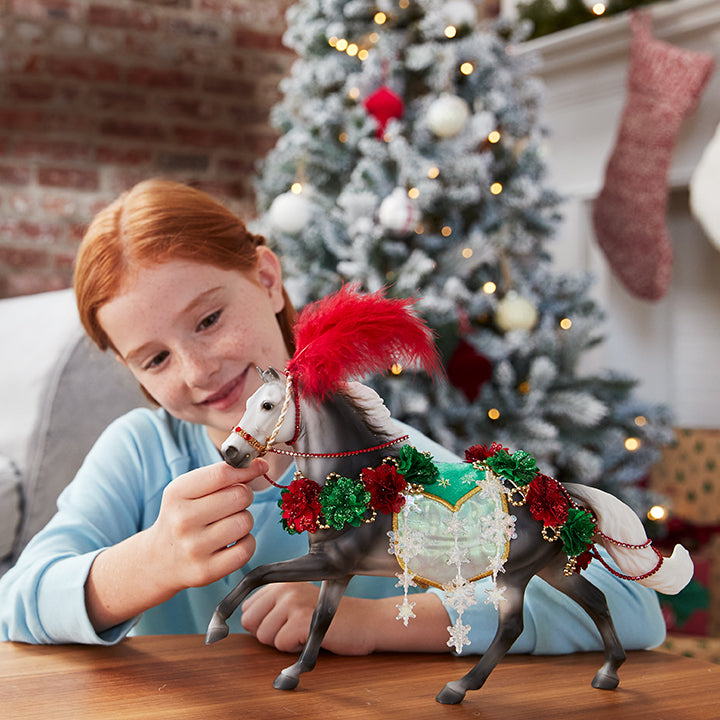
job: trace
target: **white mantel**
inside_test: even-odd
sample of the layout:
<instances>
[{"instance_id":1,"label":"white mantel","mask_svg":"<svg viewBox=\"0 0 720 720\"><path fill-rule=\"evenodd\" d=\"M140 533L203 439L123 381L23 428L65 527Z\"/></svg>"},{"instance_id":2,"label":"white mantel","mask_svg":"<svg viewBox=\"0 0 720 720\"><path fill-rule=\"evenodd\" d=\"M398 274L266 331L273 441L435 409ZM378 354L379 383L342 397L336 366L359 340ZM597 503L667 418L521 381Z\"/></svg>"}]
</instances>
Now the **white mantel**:
<instances>
[{"instance_id":1,"label":"white mantel","mask_svg":"<svg viewBox=\"0 0 720 720\"><path fill-rule=\"evenodd\" d=\"M634 298L616 281L595 241L590 218L591 204L603 184L605 165L613 147L626 94L627 66L631 34L628 13L601 19L522 44L516 51L538 53L542 64L538 74L546 86L544 122L550 133L547 159L551 185L567 199L562 208L564 219L553 248L555 263L560 270L590 270L597 280L592 292L607 313L606 340L588 360L589 367L620 369L642 380L638 394L645 399L667 403L674 411L676 425L686 427L720 427L720 280L720 252L707 238L688 210L687 188L691 175L720 121L720 0L673 0L648 7L653 19L653 34L659 39L686 48L714 54L719 64L704 91L697 112L683 123L668 178L669 194L667 225L672 237L675 256L672 285L665 299L652 303Z\"/></svg>"}]
</instances>

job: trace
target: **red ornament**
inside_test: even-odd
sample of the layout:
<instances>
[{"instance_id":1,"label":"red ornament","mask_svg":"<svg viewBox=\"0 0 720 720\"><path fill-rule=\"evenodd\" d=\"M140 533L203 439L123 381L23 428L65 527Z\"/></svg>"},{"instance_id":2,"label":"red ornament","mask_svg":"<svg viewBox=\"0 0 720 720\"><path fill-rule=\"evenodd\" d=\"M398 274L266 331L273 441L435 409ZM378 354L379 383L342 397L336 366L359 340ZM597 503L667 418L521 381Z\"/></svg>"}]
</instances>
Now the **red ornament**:
<instances>
[{"instance_id":1,"label":"red ornament","mask_svg":"<svg viewBox=\"0 0 720 720\"><path fill-rule=\"evenodd\" d=\"M500 450L505 450L505 452L509 452L507 448L505 448L499 443L493 442L489 448L483 444L474 445L465 450L465 458L466 462L471 463L478 461L483 461L492 456Z\"/></svg>"},{"instance_id":2,"label":"red ornament","mask_svg":"<svg viewBox=\"0 0 720 720\"><path fill-rule=\"evenodd\" d=\"M565 523L568 517L568 500L557 481L551 477L538 473L529 485L526 500L527 506L535 520L542 521L545 526L556 527Z\"/></svg>"},{"instance_id":3,"label":"red ornament","mask_svg":"<svg viewBox=\"0 0 720 720\"><path fill-rule=\"evenodd\" d=\"M461 390L469 402L473 402L478 397L481 387L492 378L493 366L487 357L477 352L473 346L461 338L447 365L447 377L451 384Z\"/></svg>"},{"instance_id":4,"label":"red ornament","mask_svg":"<svg viewBox=\"0 0 720 720\"><path fill-rule=\"evenodd\" d=\"M362 469L362 481L371 495L370 505L379 512L386 514L399 512L405 502L405 498L400 493L404 491L407 484L403 475L399 473L393 464L383 464L374 469L368 468Z\"/></svg>"},{"instance_id":5,"label":"red ornament","mask_svg":"<svg viewBox=\"0 0 720 720\"><path fill-rule=\"evenodd\" d=\"M405 107L402 98L386 86L382 86L365 98L363 105L370 115L376 119L378 125L376 133L376 137L380 139L384 136L387 124L392 119L403 117Z\"/></svg>"}]
</instances>

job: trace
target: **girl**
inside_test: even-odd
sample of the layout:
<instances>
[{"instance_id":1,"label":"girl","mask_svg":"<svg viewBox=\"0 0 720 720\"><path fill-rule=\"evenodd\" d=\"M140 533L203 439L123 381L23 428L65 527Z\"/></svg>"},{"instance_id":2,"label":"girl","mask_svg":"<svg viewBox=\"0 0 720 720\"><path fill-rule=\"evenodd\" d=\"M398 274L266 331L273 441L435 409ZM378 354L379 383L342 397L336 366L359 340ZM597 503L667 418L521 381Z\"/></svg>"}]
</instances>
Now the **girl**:
<instances>
[{"instance_id":1,"label":"girl","mask_svg":"<svg viewBox=\"0 0 720 720\"><path fill-rule=\"evenodd\" d=\"M0 638L39 643L115 643L128 634L203 633L217 603L254 566L304 554L304 537L285 534L279 521L279 491L265 480L264 473L286 486L295 469L286 456L272 455L240 470L221 462L219 447L243 412L247 400L261 383L254 367L283 367L294 351L292 336L294 311L283 285L279 260L260 237L249 233L240 220L206 194L173 181L151 180L140 183L98 214L89 227L78 253L74 284L81 321L93 341L124 364L159 409L137 409L114 422L97 441L77 475L58 500L58 513L28 546L15 566L0 581ZM396 620L398 597L395 579L355 577L322 646L345 655L387 650L447 651L449 615L435 590L416 594L415 620L406 627ZM581 608L536 578L526 593L525 630L513 647L513 652L551 653L601 649L600 637ZM277 584L260 588L231 619L231 631L245 630L281 650L296 651L304 643L319 591L312 584ZM621 639L627 649L653 647L664 639L664 626L654 591L616 578L596 562L587 570L588 578L605 592ZM465 612L472 628L468 652L484 653L496 630L497 612L484 601L484 582L477 582L478 604ZM457 459L409 427L410 443L443 462Z\"/></svg>"}]
</instances>

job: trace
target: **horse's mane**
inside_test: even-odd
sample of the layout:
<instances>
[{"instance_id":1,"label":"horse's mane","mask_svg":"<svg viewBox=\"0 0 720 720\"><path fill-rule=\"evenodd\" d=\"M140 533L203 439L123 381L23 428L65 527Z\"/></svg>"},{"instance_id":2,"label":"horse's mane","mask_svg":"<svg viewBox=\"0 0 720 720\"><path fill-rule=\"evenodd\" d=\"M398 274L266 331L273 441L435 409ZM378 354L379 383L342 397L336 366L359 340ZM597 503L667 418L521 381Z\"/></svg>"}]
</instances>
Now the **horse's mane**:
<instances>
[{"instance_id":1,"label":"horse's mane","mask_svg":"<svg viewBox=\"0 0 720 720\"><path fill-rule=\"evenodd\" d=\"M341 382L385 371L394 363L421 368L431 374L441 374L442 370L432 333L423 320L413 313L414 299L389 299L380 291L369 294L359 293L357 285L345 285L338 291L304 308L297 319L294 332L297 351L286 367L295 379L301 395L322 398L336 390Z\"/></svg>"},{"instance_id":2,"label":"horse's mane","mask_svg":"<svg viewBox=\"0 0 720 720\"><path fill-rule=\"evenodd\" d=\"M393 436L398 434L398 428L393 421L390 412L377 392L371 388L357 381L352 381L342 385L342 394L360 414L368 428L377 435Z\"/></svg>"}]
</instances>

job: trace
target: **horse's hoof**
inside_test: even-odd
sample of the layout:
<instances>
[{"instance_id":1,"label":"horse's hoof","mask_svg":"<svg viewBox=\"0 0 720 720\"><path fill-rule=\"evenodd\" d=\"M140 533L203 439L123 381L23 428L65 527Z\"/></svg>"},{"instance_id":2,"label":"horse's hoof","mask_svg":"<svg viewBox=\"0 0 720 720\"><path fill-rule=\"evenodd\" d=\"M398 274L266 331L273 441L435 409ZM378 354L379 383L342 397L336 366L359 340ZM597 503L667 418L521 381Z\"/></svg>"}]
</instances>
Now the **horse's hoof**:
<instances>
[{"instance_id":1,"label":"horse's hoof","mask_svg":"<svg viewBox=\"0 0 720 720\"><path fill-rule=\"evenodd\" d=\"M601 669L593 679L591 684L595 689L611 690L615 689L619 683L619 678L616 673L614 673Z\"/></svg>"},{"instance_id":2,"label":"horse's hoof","mask_svg":"<svg viewBox=\"0 0 720 720\"><path fill-rule=\"evenodd\" d=\"M464 698L465 694L464 690L457 689L457 686L452 683L447 683L445 687L440 691L436 697L436 701L442 704L459 704Z\"/></svg>"},{"instance_id":3,"label":"horse's hoof","mask_svg":"<svg viewBox=\"0 0 720 720\"><path fill-rule=\"evenodd\" d=\"M226 622L215 614L212 618L207 631L205 640L205 644L211 644L223 639L229 635L229 628Z\"/></svg>"},{"instance_id":4,"label":"horse's hoof","mask_svg":"<svg viewBox=\"0 0 720 720\"><path fill-rule=\"evenodd\" d=\"M283 670L273 682L273 688L281 690L291 690L298 686L299 681L299 677L286 674Z\"/></svg>"}]
</instances>

